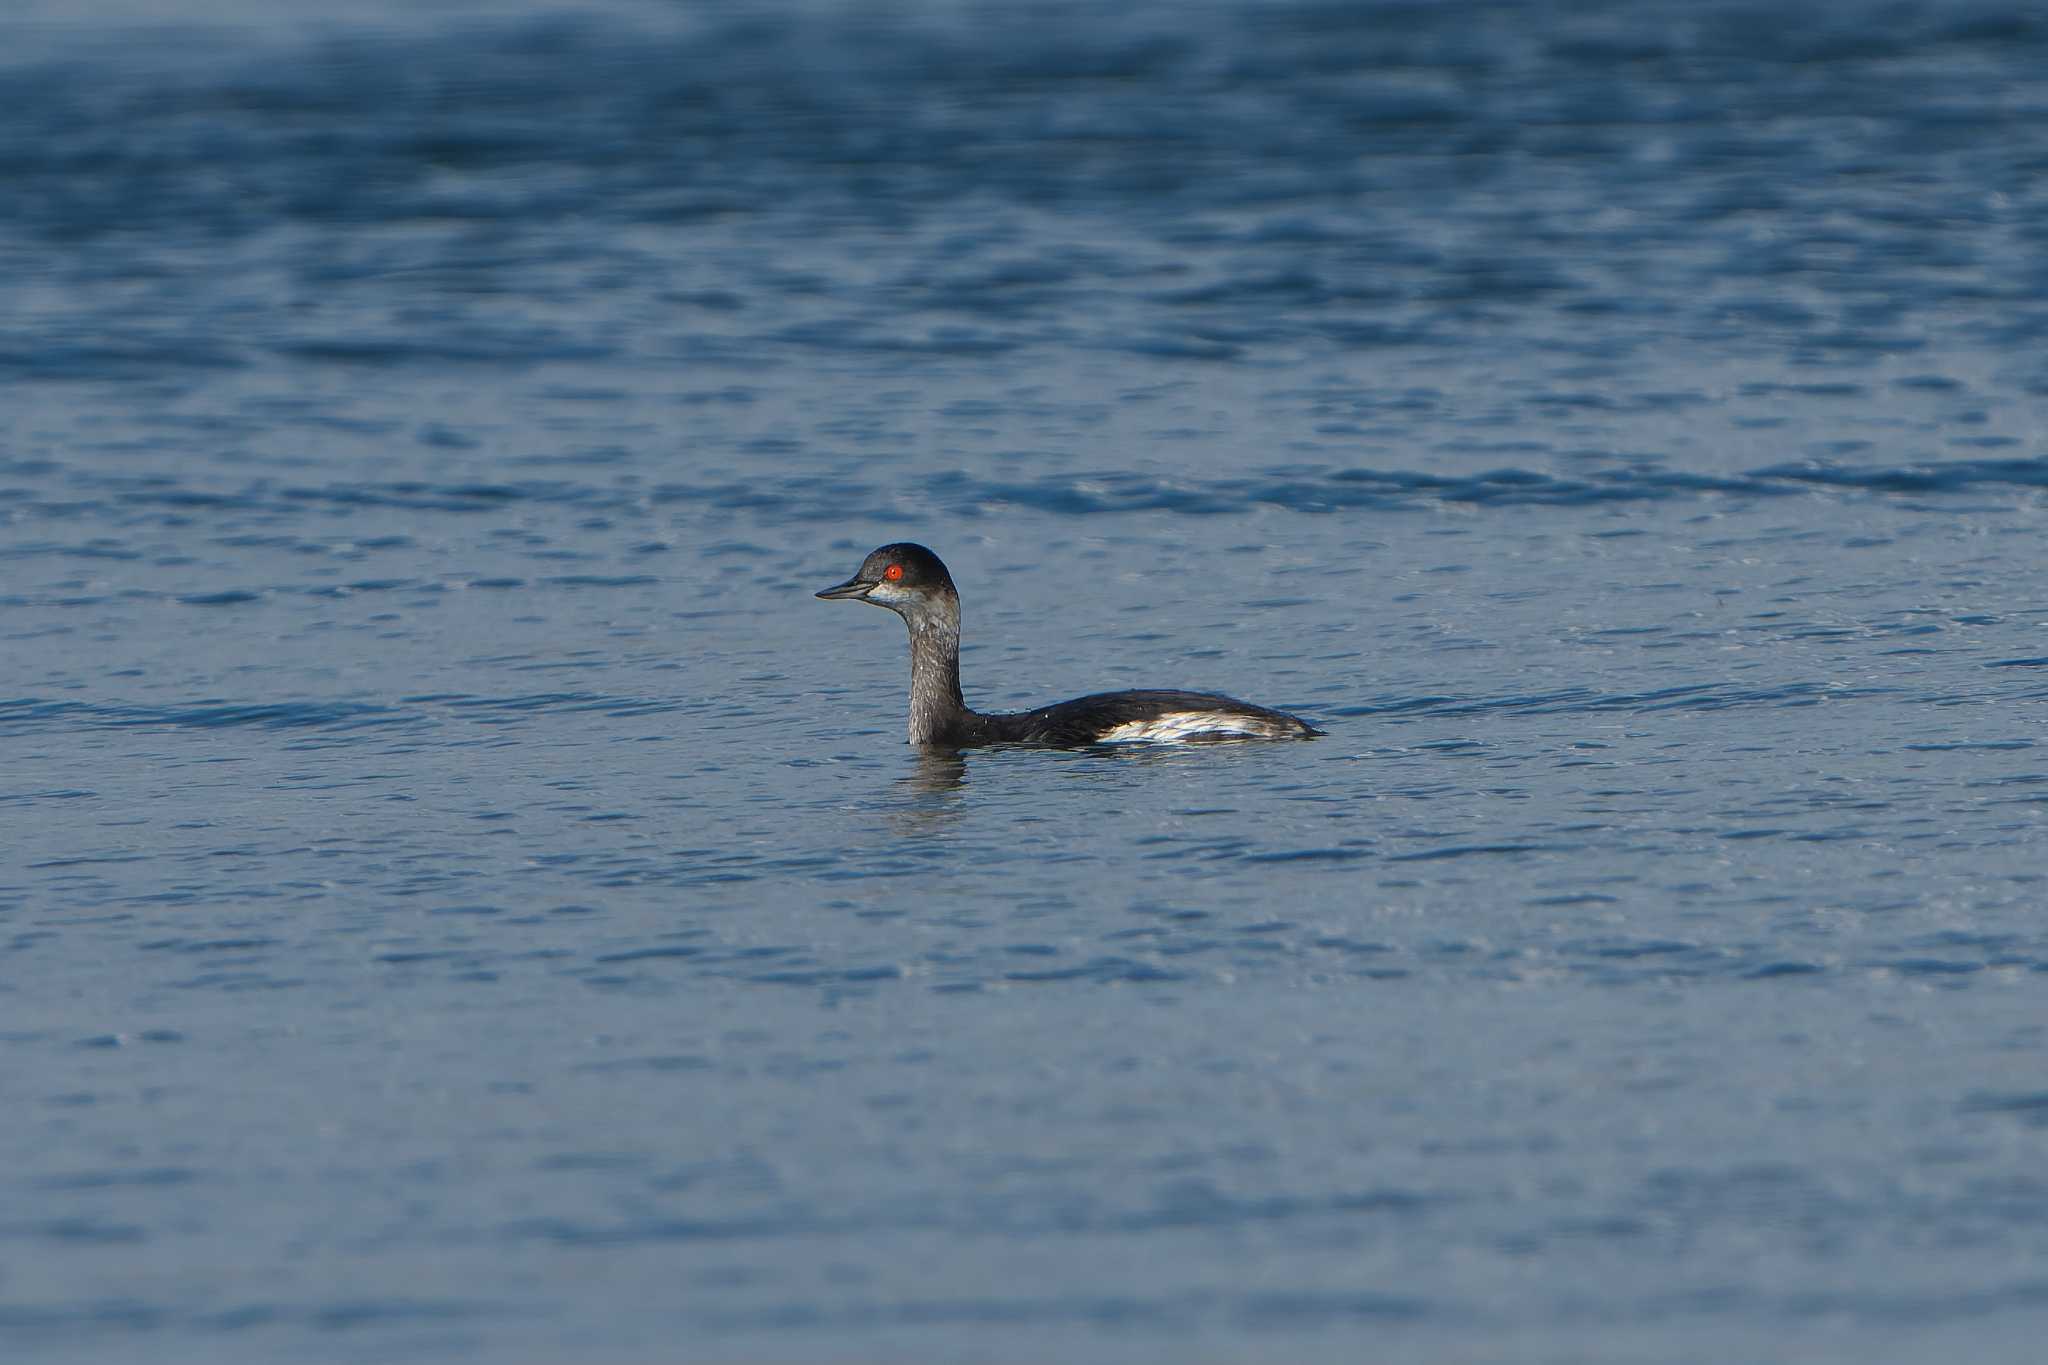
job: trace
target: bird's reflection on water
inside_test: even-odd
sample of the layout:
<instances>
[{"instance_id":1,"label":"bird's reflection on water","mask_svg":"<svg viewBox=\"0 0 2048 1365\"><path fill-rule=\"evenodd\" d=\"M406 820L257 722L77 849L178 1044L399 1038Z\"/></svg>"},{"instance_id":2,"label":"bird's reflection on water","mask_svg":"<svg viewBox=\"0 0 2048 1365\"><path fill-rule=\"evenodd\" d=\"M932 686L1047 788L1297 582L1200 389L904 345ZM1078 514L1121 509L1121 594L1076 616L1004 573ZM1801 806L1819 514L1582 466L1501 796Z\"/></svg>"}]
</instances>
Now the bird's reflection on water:
<instances>
[{"instance_id":1,"label":"bird's reflection on water","mask_svg":"<svg viewBox=\"0 0 2048 1365\"><path fill-rule=\"evenodd\" d=\"M1141 770L1203 761L1202 750L1228 746L1131 745L1127 746L1095 746L1072 750L1050 750L1032 746L990 746L973 750L935 747L921 749L913 756L911 770L893 779L889 803L891 826L902 835L923 835L944 831L968 810L969 762L980 764L1025 761L1023 755L1070 765L1065 771L1084 780L1111 780Z\"/></svg>"},{"instance_id":2,"label":"bird's reflection on water","mask_svg":"<svg viewBox=\"0 0 2048 1365\"><path fill-rule=\"evenodd\" d=\"M897 786L907 795L919 797L948 796L956 793L965 786L968 766L966 752L959 749L923 749L916 755L914 768L911 772L897 779Z\"/></svg>"},{"instance_id":3,"label":"bird's reflection on water","mask_svg":"<svg viewBox=\"0 0 2048 1365\"><path fill-rule=\"evenodd\" d=\"M963 792L966 786L968 762L964 750L929 748L916 753L911 771L895 779L890 824L900 834L915 835L939 832L956 822L964 808Z\"/></svg>"}]
</instances>

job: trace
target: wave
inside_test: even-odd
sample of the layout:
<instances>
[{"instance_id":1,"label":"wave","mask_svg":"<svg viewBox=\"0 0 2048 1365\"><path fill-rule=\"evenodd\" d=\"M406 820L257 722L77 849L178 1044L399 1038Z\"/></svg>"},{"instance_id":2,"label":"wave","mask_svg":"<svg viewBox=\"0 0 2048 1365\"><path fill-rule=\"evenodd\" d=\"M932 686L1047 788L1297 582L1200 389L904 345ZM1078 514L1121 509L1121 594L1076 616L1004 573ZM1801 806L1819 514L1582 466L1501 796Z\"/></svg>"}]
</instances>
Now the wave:
<instances>
[{"instance_id":1,"label":"wave","mask_svg":"<svg viewBox=\"0 0 2048 1365\"><path fill-rule=\"evenodd\" d=\"M1355 706L1319 708L1319 714L1334 717L1365 716L1406 718L1514 714L1537 715L1672 711L1712 711L1755 706L1808 706L1821 702L1900 694L1905 689L1796 682L1759 688L1720 683L1691 684L1644 692L1605 693L1577 688L1540 693L1497 696L1446 695L1394 698Z\"/></svg>"},{"instance_id":2,"label":"wave","mask_svg":"<svg viewBox=\"0 0 2048 1365\"><path fill-rule=\"evenodd\" d=\"M355 701L309 701L264 702L205 699L174 705L101 703L33 698L0 699L0 734L20 734L46 727L67 730L181 730L350 731L380 727L424 726L452 720L489 725L514 725L541 714L597 713L613 719L682 710L683 702L593 693L546 693L494 697L463 694L440 694L403 698L391 703Z\"/></svg>"}]
</instances>

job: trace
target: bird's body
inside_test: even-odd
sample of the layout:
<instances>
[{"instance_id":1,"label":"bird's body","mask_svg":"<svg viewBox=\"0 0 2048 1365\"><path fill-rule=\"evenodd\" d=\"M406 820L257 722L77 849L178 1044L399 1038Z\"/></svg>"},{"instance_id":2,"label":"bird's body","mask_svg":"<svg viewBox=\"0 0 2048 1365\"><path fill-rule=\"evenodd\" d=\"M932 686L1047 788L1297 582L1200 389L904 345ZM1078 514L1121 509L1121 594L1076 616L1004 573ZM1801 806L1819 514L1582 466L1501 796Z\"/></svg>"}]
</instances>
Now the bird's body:
<instances>
[{"instance_id":1,"label":"bird's body","mask_svg":"<svg viewBox=\"0 0 2048 1365\"><path fill-rule=\"evenodd\" d=\"M912 742L963 745L1010 742L1069 747L1100 743L1155 742L1198 742L1246 738L1303 738L1316 733L1295 717L1216 694L1169 690L1134 690L1090 695L1020 713L984 714L967 711L940 724L929 738L912 737Z\"/></svg>"},{"instance_id":2,"label":"bird's body","mask_svg":"<svg viewBox=\"0 0 2048 1365\"><path fill-rule=\"evenodd\" d=\"M818 597L861 599L897 612L910 628L912 670L908 737L913 744L960 747L999 743L1019 743L1067 747L1126 742L1198 742L1258 738L1307 738L1322 733L1296 717L1217 694L1172 690L1139 690L1093 694L1018 714L983 714L966 706L959 684L960 607L957 592L943 563L928 548L900 542L872 551L852 580L817 593Z\"/></svg>"}]
</instances>

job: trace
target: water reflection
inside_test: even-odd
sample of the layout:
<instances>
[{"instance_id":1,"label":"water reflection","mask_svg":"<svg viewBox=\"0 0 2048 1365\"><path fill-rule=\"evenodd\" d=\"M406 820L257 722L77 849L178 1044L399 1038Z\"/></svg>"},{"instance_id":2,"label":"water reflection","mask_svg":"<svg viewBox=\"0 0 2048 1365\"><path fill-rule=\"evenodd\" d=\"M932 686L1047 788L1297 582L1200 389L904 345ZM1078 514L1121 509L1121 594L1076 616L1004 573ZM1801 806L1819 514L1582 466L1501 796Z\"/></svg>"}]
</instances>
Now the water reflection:
<instances>
[{"instance_id":1,"label":"water reflection","mask_svg":"<svg viewBox=\"0 0 2048 1365\"><path fill-rule=\"evenodd\" d=\"M956 822L964 809L962 794L966 784L967 760L964 751L951 749L921 749L914 758L912 771L895 780L896 801L892 802L891 825L900 835L924 835L940 831Z\"/></svg>"},{"instance_id":2,"label":"water reflection","mask_svg":"<svg viewBox=\"0 0 2048 1365\"><path fill-rule=\"evenodd\" d=\"M992 746L982 749L924 749L913 755L911 771L894 778L889 806L891 826L902 835L925 835L950 827L967 809L969 753L975 753L975 762L998 764L999 784L1007 788L1009 779L999 776L1012 765L1036 761L1062 764L1063 775L1094 783L1116 782L1140 769L1158 772L1159 768L1216 761L1207 751L1231 746L1126 745L1093 747L1076 750L1053 750L1024 746ZM998 793L984 790L985 799ZM1247 751L1261 747L1245 744Z\"/></svg>"}]
</instances>

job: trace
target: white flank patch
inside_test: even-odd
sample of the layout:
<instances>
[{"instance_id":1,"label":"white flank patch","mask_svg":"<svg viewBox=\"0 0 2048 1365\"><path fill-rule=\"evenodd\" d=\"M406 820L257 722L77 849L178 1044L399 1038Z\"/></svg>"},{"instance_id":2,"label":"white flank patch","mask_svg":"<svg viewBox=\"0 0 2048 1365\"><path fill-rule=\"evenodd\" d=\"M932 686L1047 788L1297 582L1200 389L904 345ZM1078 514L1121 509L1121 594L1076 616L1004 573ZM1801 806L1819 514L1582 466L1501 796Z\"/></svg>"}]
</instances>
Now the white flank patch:
<instances>
[{"instance_id":1,"label":"white flank patch","mask_svg":"<svg viewBox=\"0 0 2048 1365\"><path fill-rule=\"evenodd\" d=\"M1098 737L1098 743L1149 742L1169 743L1184 742L1199 737L1232 736L1271 738L1287 733L1272 722L1258 717L1211 712L1175 712L1147 720L1128 722L1117 726Z\"/></svg>"}]
</instances>

